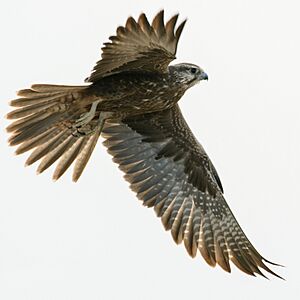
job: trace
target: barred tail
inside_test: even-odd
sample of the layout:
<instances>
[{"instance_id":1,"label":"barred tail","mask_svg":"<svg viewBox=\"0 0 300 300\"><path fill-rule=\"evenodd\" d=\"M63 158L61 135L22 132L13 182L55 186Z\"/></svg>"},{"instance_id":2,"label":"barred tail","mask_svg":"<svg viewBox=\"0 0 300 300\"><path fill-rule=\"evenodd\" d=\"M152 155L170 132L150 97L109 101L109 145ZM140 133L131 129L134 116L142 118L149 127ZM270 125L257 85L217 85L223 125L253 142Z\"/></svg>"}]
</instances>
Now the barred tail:
<instances>
[{"instance_id":1,"label":"barred tail","mask_svg":"<svg viewBox=\"0 0 300 300\"><path fill-rule=\"evenodd\" d=\"M9 139L9 144L13 146L19 145L16 151L16 155L34 149L26 161L26 165L30 165L39 160L42 159L36 172L41 173L54 163L56 160L60 159L57 165L53 175L54 180L58 179L68 168L76 160L73 175L73 180L77 181L88 161L99 137L100 133L96 132L90 135L84 136L77 136L73 134L74 130L74 124L81 114L89 110L92 99L86 92L87 86L71 86L57 85L35 84L29 89L20 90L18 93L19 98L11 101L10 105L18 108L7 114L7 118L15 120L7 127L7 131L12 134Z\"/></svg>"}]
</instances>

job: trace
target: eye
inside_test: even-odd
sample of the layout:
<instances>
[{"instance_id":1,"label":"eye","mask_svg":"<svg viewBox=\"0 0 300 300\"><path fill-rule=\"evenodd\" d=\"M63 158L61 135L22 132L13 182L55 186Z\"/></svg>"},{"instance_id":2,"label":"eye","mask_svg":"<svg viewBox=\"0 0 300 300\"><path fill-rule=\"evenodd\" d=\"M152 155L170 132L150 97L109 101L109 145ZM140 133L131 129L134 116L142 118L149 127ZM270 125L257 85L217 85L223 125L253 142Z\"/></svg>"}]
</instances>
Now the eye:
<instances>
[{"instance_id":1,"label":"eye","mask_svg":"<svg viewBox=\"0 0 300 300\"><path fill-rule=\"evenodd\" d=\"M190 69L190 70L192 74L195 74L197 71L197 69L193 67Z\"/></svg>"}]
</instances>

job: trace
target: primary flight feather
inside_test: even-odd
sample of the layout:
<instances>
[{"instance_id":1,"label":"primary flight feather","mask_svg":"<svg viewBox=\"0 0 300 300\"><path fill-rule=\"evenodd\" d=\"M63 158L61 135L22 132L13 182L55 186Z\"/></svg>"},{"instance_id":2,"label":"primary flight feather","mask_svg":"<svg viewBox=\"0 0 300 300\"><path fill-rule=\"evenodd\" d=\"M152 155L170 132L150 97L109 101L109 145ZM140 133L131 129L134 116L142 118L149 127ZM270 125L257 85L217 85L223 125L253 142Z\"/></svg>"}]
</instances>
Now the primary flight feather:
<instances>
[{"instance_id":1,"label":"primary flight feather","mask_svg":"<svg viewBox=\"0 0 300 300\"><path fill-rule=\"evenodd\" d=\"M223 189L216 170L203 148L196 139L184 119L178 105L180 99L189 88L203 80L208 80L207 74L197 65L187 63L168 65L175 58L178 42L186 21L177 26L178 14L174 16L165 24L163 10L154 17L151 26L144 13L136 20L129 16L125 26L118 27L116 33L102 49L102 58L98 61L91 74L86 80L90 85L74 86L35 84L29 89L19 90L17 99L11 101L10 105L17 108L7 114L7 119L16 119L6 128L11 135L9 141L10 145L19 145L16 152L18 154L33 150L25 163L29 165L41 159L37 172L42 172L58 160L53 176L54 180L59 178L74 163L73 180L78 181L101 135L105 139L104 144L115 161L123 172L132 189L147 207L153 207L166 229L171 231L172 237L177 244L183 242L189 255L194 257L199 251L207 263L212 266L219 265L226 271L230 272L230 261L247 274L264 276L261 269L279 277L265 263L271 263L260 255L249 241L234 217L223 196Z\"/></svg>"}]
</instances>

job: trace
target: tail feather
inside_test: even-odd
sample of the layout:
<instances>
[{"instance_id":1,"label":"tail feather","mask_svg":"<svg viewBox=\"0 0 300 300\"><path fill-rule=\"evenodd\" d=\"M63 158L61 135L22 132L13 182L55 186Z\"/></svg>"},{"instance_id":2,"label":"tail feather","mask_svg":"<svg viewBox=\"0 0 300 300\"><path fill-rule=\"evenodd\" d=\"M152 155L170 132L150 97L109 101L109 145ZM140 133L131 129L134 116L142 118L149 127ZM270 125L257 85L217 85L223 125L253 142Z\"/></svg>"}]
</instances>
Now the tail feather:
<instances>
[{"instance_id":1,"label":"tail feather","mask_svg":"<svg viewBox=\"0 0 300 300\"><path fill-rule=\"evenodd\" d=\"M81 175L84 169L87 164L90 157L94 149L99 138L101 132L100 131L96 131L89 139L86 144L82 149L79 154L76 162L74 167L73 178L72 176L73 181L77 181Z\"/></svg>"},{"instance_id":2,"label":"tail feather","mask_svg":"<svg viewBox=\"0 0 300 300\"><path fill-rule=\"evenodd\" d=\"M44 112L46 110L50 111L49 110L50 108L58 110L59 109L63 110L66 108L62 105L58 106L56 102L54 103L47 103L41 102L43 103L39 103L31 105L30 105L16 109L11 112L7 114L7 119L17 119L29 116L33 114L36 114L40 112Z\"/></svg>"},{"instance_id":3,"label":"tail feather","mask_svg":"<svg viewBox=\"0 0 300 300\"><path fill-rule=\"evenodd\" d=\"M21 154L34 148L40 145L45 143L58 134L60 130L59 128L50 128L43 133L35 137L24 142L16 149L15 153L17 154Z\"/></svg>"},{"instance_id":4,"label":"tail feather","mask_svg":"<svg viewBox=\"0 0 300 300\"><path fill-rule=\"evenodd\" d=\"M7 119L15 119L27 116L48 109L54 104L53 111L62 111L66 109L65 105L69 104L81 98L81 93L79 92L87 88L84 86L70 86L52 85L36 84L31 86L31 89L26 89L20 90L17 94L22 97L10 101L10 105L14 107L21 107L7 114Z\"/></svg>"},{"instance_id":5,"label":"tail feather","mask_svg":"<svg viewBox=\"0 0 300 300\"><path fill-rule=\"evenodd\" d=\"M65 130L60 131L57 135L45 143L36 148L30 155L26 161L25 165L30 165L42 158L53 150L66 140L70 134L69 130L67 129L63 129Z\"/></svg>"},{"instance_id":6,"label":"tail feather","mask_svg":"<svg viewBox=\"0 0 300 300\"><path fill-rule=\"evenodd\" d=\"M37 172L40 173L42 172L52 165L58 158L62 156L62 154L66 152L76 141L77 140L74 136L70 135L67 138L52 151L51 151L46 155L45 155L43 159L39 165L37 169Z\"/></svg>"},{"instance_id":7,"label":"tail feather","mask_svg":"<svg viewBox=\"0 0 300 300\"><path fill-rule=\"evenodd\" d=\"M40 174L58 160L59 160L52 179L58 179L70 166L76 160L73 177L74 182L80 177L92 153L100 135L100 132L96 131L91 135L78 137L74 135L74 124L81 114L89 110L91 104L93 99L85 93L87 86L73 86L40 84L31 85L31 89L23 89L18 92L18 98L11 101L10 105L17 108L7 114L7 119L15 119L6 129L11 134L9 141L10 145L19 145L16 150L16 154L20 154L33 149L33 151L26 161L26 165L30 165L41 159L42 160L37 170ZM92 125L97 122L91 122Z\"/></svg>"},{"instance_id":8,"label":"tail feather","mask_svg":"<svg viewBox=\"0 0 300 300\"><path fill-rule=\"evenodd\" d=\"M25 127L33 125L38 122L48 117L53 113L49 112L44 112L46 113L36 114L13 121L6 129L8 133L13 132L18 132L22 131Z\"/></svg>"},{"instance_id":9,"label":"tail feather","mask_svg":"<svg viewBox=\"0 0 300 300\"><path fill-rule=\"evenodd\" d=\"M49 129L54 126L57 127L57 124L65 117L60 114L54 114L47 117L47 118L40 121L40 120L32 124L27 125L22 127L15 132L13 132L11 137L9 139L9 144L13 146L25 142L25 141L33 138L43 133Z\"/></svg>"},{"instance_id":10,"label":"tail feather","mask_svg":"<svg viewBox=\"0 0 300 300\"><path fill-rule=\"evenodd\" d=\"M31 87L31 89L35 91L44 93L60 92L71 92L73 96L76 96L76 92L86 88L88 86L83 86L81 85L77 86L63 85L45 84L33 84Z\"/></svg>"},{"instance_id":11,"label":"tail feather","mask_svg":"<svg viewBox=\"0 0 300 300\"><path fill-rule=\"evenodd\" d=\"M85 146L88 141L88 137L84 138L81 138L76 141L61 157L57 165L53 175L53 180L56 180L60 178L74 161L78 156L81 151Z\"/></svg>"},{"instance_id":12,"label":"tail feather","mask_svg":"<svg viewBox=\"0 0 300 300\"><path fill-rule=\"evenodd\" d=\"M43 103L48 103L56 101L59 97L64 95L64 94L60 92L56 93L44 93L43 95L39 95L40 93L34 91L28 90L26 90L25 89L26 93L21 93L27 97L19 98L10 101L10 105L14 107L20 107L38 104ZM31 91L32 93L27 92L27 91Z\"/></svg>"}]
</instances>

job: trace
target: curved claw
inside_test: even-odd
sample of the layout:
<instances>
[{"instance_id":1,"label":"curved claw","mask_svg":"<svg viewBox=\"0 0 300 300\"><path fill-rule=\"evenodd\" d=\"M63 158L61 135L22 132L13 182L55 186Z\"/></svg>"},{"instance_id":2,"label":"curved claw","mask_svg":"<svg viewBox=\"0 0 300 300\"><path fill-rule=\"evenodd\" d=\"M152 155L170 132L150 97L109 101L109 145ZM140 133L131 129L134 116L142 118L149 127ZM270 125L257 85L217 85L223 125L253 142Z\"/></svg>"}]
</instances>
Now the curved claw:
<instances>
[{"instance_id":1,"label":"curved claw","mask_svg":"<svg viewBox=\"0 0 300 300\"><path fill-rule=\"evenodd\" d=\"M74 130L72 133L73 136L79 138L85 136L90 135L96 132L97 131L102 131L105 121L108 118L113 114L109 112L100 112L99 114L99 118L97 122L89 123L94 117L95 113L94 113L92 119L90 115L89 115L91 111L87 113L87 119L86 117L83 121L79 120L85 117L83 116L77 120L83 122L83 125L78 126L78 125L77 121L74 126ZM86 123L86 121L91 118L91 120Z\"/></svg>"},{"instance_id":2,"label":"curved claw","mask_svg":"<svg viewBox=\"0 0 300 300\"><path fill-rule=\"evenodd\" d=\"M96 114L97 107L100 101L100 100L93 102L91 107L90 111L81 115L79 119L76 120L75 125L76 128L82 127L86 125L90 122L92 121Z\"/></svg>"}]
</instances>

